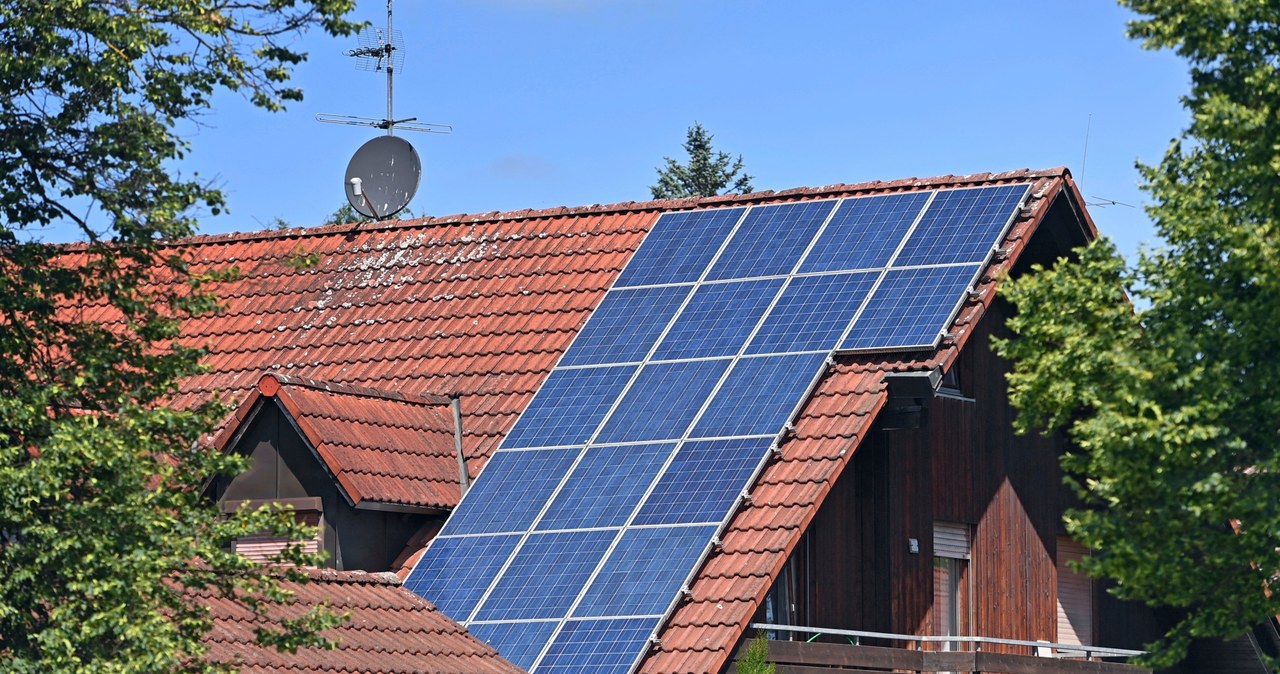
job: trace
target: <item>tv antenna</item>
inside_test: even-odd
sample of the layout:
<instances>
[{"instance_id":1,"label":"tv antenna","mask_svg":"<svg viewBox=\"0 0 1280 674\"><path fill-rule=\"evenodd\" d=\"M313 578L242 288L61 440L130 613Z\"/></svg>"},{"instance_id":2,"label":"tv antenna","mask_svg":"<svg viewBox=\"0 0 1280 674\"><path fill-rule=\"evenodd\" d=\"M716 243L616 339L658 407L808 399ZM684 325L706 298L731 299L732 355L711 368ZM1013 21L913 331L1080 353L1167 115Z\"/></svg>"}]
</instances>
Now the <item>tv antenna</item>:
<instances>
[{"instance_id":1,"label":"tv antenna","mask_svg":"<svg viewBox=\"0 0 1280 674\"><path fill-rule=\"evenodd\" d=\"M386 116L381 119L324 113L318 113L315 118L320 122L372 127L385 130L387 135L373 138L359 148L348 164L344 185L349 202L356 211L367 217L387 218L404 209L416 192L421 175L421 161L416 151L408 141L395 136L395 130L442 134L451 133L453 127L443 124L418 122L416 116L396 120L393 106L394 74L403 64L403 39L399 32L393 30L393 0L387 0L387 22L385 31L367 25L358 35L358 47L343 53L358 59L357 67L362 70L386 73Z\"/></svg>"}]
</instances>

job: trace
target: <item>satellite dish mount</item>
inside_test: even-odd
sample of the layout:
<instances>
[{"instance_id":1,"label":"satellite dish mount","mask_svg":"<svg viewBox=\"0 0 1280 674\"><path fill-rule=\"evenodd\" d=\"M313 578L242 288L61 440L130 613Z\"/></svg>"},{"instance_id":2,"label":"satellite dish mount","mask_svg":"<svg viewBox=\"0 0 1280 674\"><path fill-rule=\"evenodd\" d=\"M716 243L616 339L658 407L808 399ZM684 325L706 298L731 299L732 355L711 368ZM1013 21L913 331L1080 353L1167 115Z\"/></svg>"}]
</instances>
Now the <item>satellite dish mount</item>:
<instances>
[{"instance_id":1,"label":"satellite dish mount","mask_svg":"<svg viewBox=\"0 0 1280 674\"><path fill-rule=\"evenodd\" d=\"M359 69L386 73L386 116L382 119L324 113L316 114L316 120L322 122L371 127L386 130L386 135L372 139L359 148L348 165L344 185L348 200L354 209L366 217L387 218L404 209L416 192L421 175L421 161L411 143L395 136L395 130L442 134L451 133L453 127L443 124L418 122L416 117L394 119L393 90L395 72L403 65L403 38L393 30L393 0L387 0L387 22L385 31L368 26L360 31L358 48L345 51L345 55L357 58Z\"/></svg>"}]
</instances>

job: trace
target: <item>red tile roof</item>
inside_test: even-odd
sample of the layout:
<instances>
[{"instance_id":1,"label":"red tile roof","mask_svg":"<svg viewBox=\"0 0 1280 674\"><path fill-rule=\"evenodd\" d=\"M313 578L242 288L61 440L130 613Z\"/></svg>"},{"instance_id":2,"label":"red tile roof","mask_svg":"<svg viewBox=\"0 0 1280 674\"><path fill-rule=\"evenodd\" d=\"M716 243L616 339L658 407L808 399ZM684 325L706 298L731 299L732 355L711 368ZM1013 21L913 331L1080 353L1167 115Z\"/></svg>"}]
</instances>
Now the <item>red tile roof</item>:
<instances>
[{"instance_id":1,"label":"red tile roof","mask_svg":"<svg viewBox=\"0 0 1280 674\"><path fill-rule=\"evenodd\" d=\"M204 640L214 661L238 665L243 674L275 672L398 673L516 674L523 671L500 657L492 648L470 635L466 630L438 611L432 604L400 586L400 581L392 574L369 574L358 571L311 570L309 583L283 581L283 587L295 595L288 605L272 611L282 618L293 618L323 604L336 613L350 615L343 625L324 631L322 636L339 644L335 650L304 648L292 655L256 645L254 630L264 624L242 605L209 592L193 592L192 599L209 607L214 627Z\"/></svg>"},{"instance_id":2,"label":"red tile roof","mask_svg":"<svg viewBox=\"0 0 1280 674\"><path fill-rule=\"evenodd\" d=\"M446 509L456 505L461 495L454 426L449 398L379 390L374 388L324 382L293 376L265 374L214 444L223 449L247 423L260 400L275 398L321 460L352 505L368 502Z\"/></svg>"},{"instance_id":3,"label":"red tile roof","mask_svg":"<svg viewBox=\"0 0 1280 674\"><path fill-rule=\"evenodd\" d=\"M513 423L662 211L743 203L761 203L1016 182L1035 181L1031 212L1021 214L997 260L961 313L948 340L934 354L900 360L892 355L842 357L799 415L793 437L751 490L753 499L734 516L722 537L724 547L709 557L692 585L692 598L677 609L660 632L661 644L641 665L642 672L706 672L720 669L772 582L885 401L884 371L951 363L994 294L997 271L1006 271L1059 190L1075 188L1064 168L831 186L750 195L434 218L411 221L195 238L174 245L201 271L237 265L242 276L213 289L227 304L225 313L188 322L183 342L207 347L209 371L184 383L178 404L191 404L219 391L242 397L264 371L412 393L461 394L467 456L474 475Z\"/></svg>"}]
</instances>

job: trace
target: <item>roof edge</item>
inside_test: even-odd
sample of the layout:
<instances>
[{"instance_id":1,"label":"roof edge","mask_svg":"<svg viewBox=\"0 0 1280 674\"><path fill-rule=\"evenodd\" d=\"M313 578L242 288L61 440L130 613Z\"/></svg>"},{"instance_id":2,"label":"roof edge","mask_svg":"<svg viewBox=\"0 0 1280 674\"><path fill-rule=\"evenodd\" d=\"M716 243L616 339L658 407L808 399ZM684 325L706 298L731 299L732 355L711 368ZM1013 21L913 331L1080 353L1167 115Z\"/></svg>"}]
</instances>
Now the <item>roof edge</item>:
<instances>
[{"instance_id":1,"label":"roof edge","mask_svg":"<svg viewBox=\"0 0 1280 674\"><path fill-rule=\"evenodd\" d=\"M1069 170L1063 166L1040 169L1027 168L995 173L988 172L963 175L950 174L923 178L913 177L887 181L873 181L849 184L839 183L818 187L798 187L777 191L767 190L739 195L735 194L707 197L621 202L572 207L564 206L424 217L408 220L391 220L365 223L333 224L312 227L217 234L196 235L164 243L165 247L173 248L198 244L297 238L403 228L568 216L582 216L654 211L688 210L703 207L722 207L740 204L746 205L794 199L845 196L857 193L879 193L945 187L958 187L1069 176ZM82 244L70 244L72 250Z\"/></svg>"},{"instance_id":2,"label":"roof edge","mask_svg":"<svg viewBox=\"0 0 1280 674\"><path fill-rule=\"evenodd\" d=\"M399 402L432 406L450 405L451 400L448 396L425 394L417 394L338 383L334 383L294 376L266 372L258 381L257 388L261 394L270 397L276 397L281 387L288 386L299 387L339 394L375 398Z\"/></svg>"}]
</instances>

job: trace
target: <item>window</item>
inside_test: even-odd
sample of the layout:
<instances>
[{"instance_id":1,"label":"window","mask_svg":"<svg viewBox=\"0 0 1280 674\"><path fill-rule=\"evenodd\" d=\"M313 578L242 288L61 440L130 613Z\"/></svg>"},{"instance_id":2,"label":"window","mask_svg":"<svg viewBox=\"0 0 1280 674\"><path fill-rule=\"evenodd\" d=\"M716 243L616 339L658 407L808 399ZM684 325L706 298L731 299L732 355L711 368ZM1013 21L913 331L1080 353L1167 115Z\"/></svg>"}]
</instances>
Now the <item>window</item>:
<instances>
[{"instance_id":1,"label":"window","mask_svg":"<svg viewBox=\"0 0 1280 674\"><path fill-rule=\"evenodd\" d=\"M1088 557L1089 553L1087 548L1066 537L1057 537L1057 621L1058 627L1057 642L1072 645L1093 645L1092 630L1093 607L1092 596L1092 585L1088 576L1071 568L1072 564Z\"/></svg>"},{"instance_id":2,"label":"window","mask_svg":"<svg viewBox=\"0 0 1280 674\"><path fill-rule=\"evenodd\" d=\"M956 523L936 522L934 528L934 569L933 636L958 636L966 633L968 622L968 568L970 556L970 535L968 525ZM956 650L956 644L947 643L942 646L946 650Z\"/></svg>"},{"instance_id":3,"label":"window","mask_svg":"<svg viewBox=\"0 0 1280 674\"><path fill-rule=\"evenodd\" d=\"M288 499L238 501L223 501L222 506L223 512L232 512L243 506L252 509L267 505L293 508L297 522L316 528L315 535L310 539L302 542L304 552L315 553L321 549L322 527L322 507L320 498L296 498ZM264 563L284 549L289 543L288 539L266 535L255 535L236 539L233 544L233 550L258 563Z\"/></svg>"}]
</instances>

